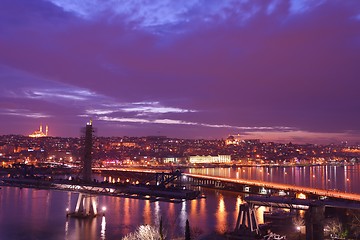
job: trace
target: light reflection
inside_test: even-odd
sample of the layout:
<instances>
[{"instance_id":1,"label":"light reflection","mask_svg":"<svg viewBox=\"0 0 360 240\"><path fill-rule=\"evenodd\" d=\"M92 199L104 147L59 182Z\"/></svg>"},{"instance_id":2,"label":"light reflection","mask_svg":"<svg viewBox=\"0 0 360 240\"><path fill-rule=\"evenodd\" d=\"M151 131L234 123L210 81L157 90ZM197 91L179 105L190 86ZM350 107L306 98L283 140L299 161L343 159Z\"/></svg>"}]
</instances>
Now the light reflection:
<instances>
[{"instance_id":1,"label":"light reflection","mask_svg":"<svg viewBox=\"0 0 360 240\"><path fill-rule=\"evenodd\" d=\"M227 230L227 224L226 217L227 219L227 214L225 206L224 198L222 194L219 194L218 205L218 206L217 210L215 214L217 223L216 222L216 227L215 227L218 232L223 233Z\"/></svg>"},{"instance_id":2,"label":"light reflection","mask_svg":"<svg viewBox=\"0 0 360 240\"><path fill-rule=\"evenodd\" d=\"M344 169L344 187L346 192L348 192L349 188L348 186L350 185L348 183L350 179L348 177L347 167L345 164Z\"/></svg>"},{"instance_id":3,"label":"light reflection","mask_svg":"<svg viewBox=\"0 0 360 240\"><path fill-rule=\"evenodd\" d=\"M68 239L69 228L69 224L68 220L66 220L65 225L65 239Z\"/></svg>"},{"instance_id":4,"label":"light reflection","mask_svg":"<svg viewBox=\"0 0 360 240\"><path fill-rule=\"evenodd\" d=\"M351 166L351 165L344 166L330 165L324 166L309 166L267 167L262 168L262 174L259 167L244 167L220 169L221 168L214 168L188 169L192 172L196 172L209 175L210 176L214 176L227 177L229 170L231 178L258 180L264 179L266 181L280 183L285 183L293 185L325 189L337 189L341 191L360 193L360 189L356 183L360 178L360 171L357 171L360 165ZM343 171L345 167L347 171ZM338 171L339 168L342 171ZM345 177L345 172L347 176Z\"/></svg>"},{"instance_id":5,"label":"light reflection","mask_svg":"<svg viewBox=\"0 0 360 240\"><path fill-rule=\"evenodd\" d=\"M102 216L101 227L100 237L102 240L106 239L105 233L106 229L106 221L105 216Z\"/></svg>"},{"instance_id":6,"label":"light reflection","mask_svg":"<svg viewBox=\"0 0 360 240\"><path fill-rule=\"evenodd\" d=\"M198 201L200 201L199 204L200 205L199 210L199 215L200 219L202 219L206 218L206 199L204 198L202 198Z\"/></svg>"},{"instance_id":7,"label":"light reflection","mask_svg":"<svg viewBox=\"0 0 360 240\"><path fill-rule=\"evenodd\" d=\"M305 218L305 215L306 211L304 210L299 210L299 217L303 219Z\"/></svg>"},{"instance_id":8,"label":"light reflection","mask_svg":"<svg viewBox=\"0 0 360 240\"><path fill-rule=\"evenodd\" d=\"M234 215L234 217L235 221L238 217L240 209L240 205L244 202L243 201L240 195L238 195L236 201ZM235 223L234 226L235 228Z\"/></svg>"},{"instance_id":9,"label":"light reflection","mask_svg":"<svg viewBox=\"0 0 360 240\"><path fill-rule=\"evenodd\" d=\"M129 225L131 223L131 219L132 217L130 213L130 200L129 198L125 198L124 201L124 214L123 218L124 222L125 225Z\"/></svg>"},{"instance_id":10,"label":"light reflection","mask_svg":"<svg viewBox=\"0 0 360 240\"><path fill-rule=\"evenodd\" d=\"M194 200L190 201L190 215L192 216L196 216L197 214L197 206L198 200Z\"/></svg>"},{"instance_id":11,"label":"light reflection","mask_svg":"<svg viewBox=\"0 0 360 240\"><path fill-rule=\"evenodd\" d=\"M187 217L186 205L186 201L183 201L181 204L181 210L179 216L180 224L179 224L181 228L185 228Z\"/></svg>"},{"instance_id":12,"label":"light reflection","mask_svg":"<svg viewBox=\"0 0 360 240\"><path fill-rule=\"evenodd\" d=\"M151 209L150 200L145 200L145 204L143 213L144 221L145 224L149 224L153 223L150 221L152 220L151 213Z\"/></svg>"},{"instance_id":13,"label":"light reflection","mask_svg":"<svg viewBox=\"0 0 360 240\"><path fill-rule=\"evenodd\" d=\"M155 223L161 222L160 221L160 216L161 214L159 201L157 201L154 203L154 207Z\"/></svg>"},{"instance_id":14,"label":"light reflection","mask_svg":"<svg viewBox=\"0 0 360 240\"><path fill-rule=\"evenodd\" d=\"M266 207L262 206L261 206L257 208L256 209L255 214L258 224L263 224L264 222L264 212L266 211Z\"/></svg>"}]
</instances>

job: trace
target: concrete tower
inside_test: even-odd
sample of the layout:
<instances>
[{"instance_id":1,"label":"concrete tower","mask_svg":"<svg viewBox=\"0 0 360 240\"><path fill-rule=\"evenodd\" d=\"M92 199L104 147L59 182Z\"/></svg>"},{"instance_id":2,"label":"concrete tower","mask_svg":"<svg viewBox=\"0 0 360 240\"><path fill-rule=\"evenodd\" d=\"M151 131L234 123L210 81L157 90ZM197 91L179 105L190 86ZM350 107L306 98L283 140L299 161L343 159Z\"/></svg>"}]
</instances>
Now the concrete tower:
<instances>
[{"instance_id":1,"label":"concrete tower","mask_svg":"<svg viewBox=\"0 0 360 240\"><path fill-rule=\"evenodd\" d=\"M94 217L98 214L97 209L97 203L98 201L97 196L85 193L79 193L78 199L76 204L75 211L66 215L68 216L82 218ZM87 183L91 182L92 178L92 140L93 130L92 121L87 123L85 130L85 140L83 166L83 182Z\"/></svg>"},{"instance_id":2,"label":"concrete tower","mask_svg":"<svg viewBox=\"0 0 360 240\"><path fill-rule=\"evenodd\" d=\"M85 130L85 147L84 151L83 168L83 180L86 182L91 182L92 178L91 176L92 174L92 141L93 131L92 120L90 120L87 124Z\"/></svg>"}]
</instances>

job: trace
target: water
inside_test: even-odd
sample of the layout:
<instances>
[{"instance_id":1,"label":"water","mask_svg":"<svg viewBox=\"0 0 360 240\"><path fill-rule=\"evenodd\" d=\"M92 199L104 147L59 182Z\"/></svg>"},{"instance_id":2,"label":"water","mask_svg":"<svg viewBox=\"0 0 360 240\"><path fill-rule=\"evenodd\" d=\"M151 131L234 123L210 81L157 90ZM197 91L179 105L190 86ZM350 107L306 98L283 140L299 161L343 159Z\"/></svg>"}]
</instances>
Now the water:
<instances>
[{"instance_id":1,"label":"water","mask_svg":"<svg viewBox=\"0 0 360 240\"><path fill-rule=\"evenodd\" d=\"M242 194L225 191L203 190L207 198L180 203L152 202L145 200L129 199L104 196L99 196L99 207L106 206L107 208L105 216L95 218L91 220L82 220L70 218L66 218L66 208L74 209L78 194L68 192L6 187L1 187L0 192L0 239L22 239L26 240L39 239L65 239L69 240L78 239L90 240L107 239L118 239L135 230L139 225L146 224L157 225L162 217L164 227L167 231L167 235L171 238L179 237L184 235L186 219L189 219L190 225L199 234L210 234L214 232L221 232L230 231L234 228L240 204L243 198ZM273 168L252 167L230 168L188 169L193 173L206 173L210 175L255 179L331 189L335 188L343 191L360 193L360 188L357 184L360 177L360 165L342 167L328 166ZM259 221L263 221L260 210L258 212Z\"/></svg>"},{"instance_id":2,"label":"water","mask_svg":"<svg viewBox=\"0 0 360 240\"><path fill-rule=\"evenodd\" d=\"M336 190L352 193L360 193L360 185L358 184L360 181L360 164L353 164L355 165L339 166L335 165L315 166L310 166L302 167L298 166L292 167L250 167L228 168L194 168L188 169L188 173L209 175L232 178L258 180L269 182L284 183L292 185L310 187L324 189L338 189Z\"/></svg>"},{"instance_id":3,"label":"water","mask_svg":"<svg viewBox=\"0 0 360 240\"><path fill-rule=\"evenodd\" d=\"M233 229L241 200L239 194L228 192L218 192L210 190L204 190L208 198L179 203L157 202L151 202L147 200L141 200L103 196L99 196L99 207L107 206L106 215L89 220L66 218L66 207L75 208L77 194L57 191L29 189L23 188L2 187L0 191L0 239L70 239L119 239L123 236L135 230L138 225L143 224L157 225L162 217L164 227L167 231L167 235L173 238L180 236L185 232L186 219L189 219L190 225L199 233L209 233L214 231L223 232L229 229Z\"/></svg>"}]
</instances>

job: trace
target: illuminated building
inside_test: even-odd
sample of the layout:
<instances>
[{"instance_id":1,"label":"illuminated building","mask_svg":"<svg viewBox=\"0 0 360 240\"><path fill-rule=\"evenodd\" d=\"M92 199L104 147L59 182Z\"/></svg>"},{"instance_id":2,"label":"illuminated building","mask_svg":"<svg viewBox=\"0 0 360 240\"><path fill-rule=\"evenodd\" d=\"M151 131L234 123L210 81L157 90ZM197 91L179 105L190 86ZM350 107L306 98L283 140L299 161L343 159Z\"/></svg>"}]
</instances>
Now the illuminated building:
<instances>
[{"instance_id":1,"label":"illuminated building","mask_svg":"<svg viewBox=\"0 0 360 240\"><path fill-rule=\"evenodd\" d=\"M225 144L228 145L239 145L241 141L240 136L239 134L235 135L231 135L225 140Z\"/></svg>"},{"instance_id":2,"label":"illuminated building","mask_svg":"<svg viewBox=\"0 0 360 240\"><path fill-rule=\"evenodd\" d=\"M231 162L231 156L229 155L225 155L209 156L211 155L205 156L200 156L196 155L198 156L190 156L189 158L189 162L192 163L227 163Z\"/></svg>"},{"instance_id":3,"label":"illuminated building","mask_svg":"<svg viewBox=\"0 0 360 240\"><path fill-rule=\"evenodd\" d=\"M28 136L31 137L36 138L40 137L44 137L48 136L48 126L47 124L45 128L45 132L44 134L42 126L41 124L39 130L34 131L33 133Z\"/></svg>"}]
</instances>

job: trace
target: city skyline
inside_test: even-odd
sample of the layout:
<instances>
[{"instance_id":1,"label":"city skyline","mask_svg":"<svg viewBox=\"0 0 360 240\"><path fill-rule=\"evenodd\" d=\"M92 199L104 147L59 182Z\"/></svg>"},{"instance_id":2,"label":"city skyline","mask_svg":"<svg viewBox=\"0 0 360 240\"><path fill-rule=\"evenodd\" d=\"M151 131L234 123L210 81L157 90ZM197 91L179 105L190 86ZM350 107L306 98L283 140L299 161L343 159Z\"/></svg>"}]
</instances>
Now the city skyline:
<instances>
[{"instance_id":1,"label":"city skyline","mask_svg":"<svg viewBox=\"0 0 360 240\"><path fill-rule=\"evenodd\" d=\"M91 118L99 136L133 136L162 135L170 137L220 139L232 134L239 134L247 138L258 138L265 141L324 143L345 141L360 142L360 102L358 97L360 70L360 1L302 1L298 0L280 1L247 1L235 0L217 3L198 0L175 3L171 1L130 1L123 3L115 1L102 1L38 0L34 1L14 0L2 0L0 12L0 81L2 85L0 97L1 135L8 134L30 135L41 123L51 126L50 135L76 137L80 135L80 128Z\"/></svg>"}]
</instances>

